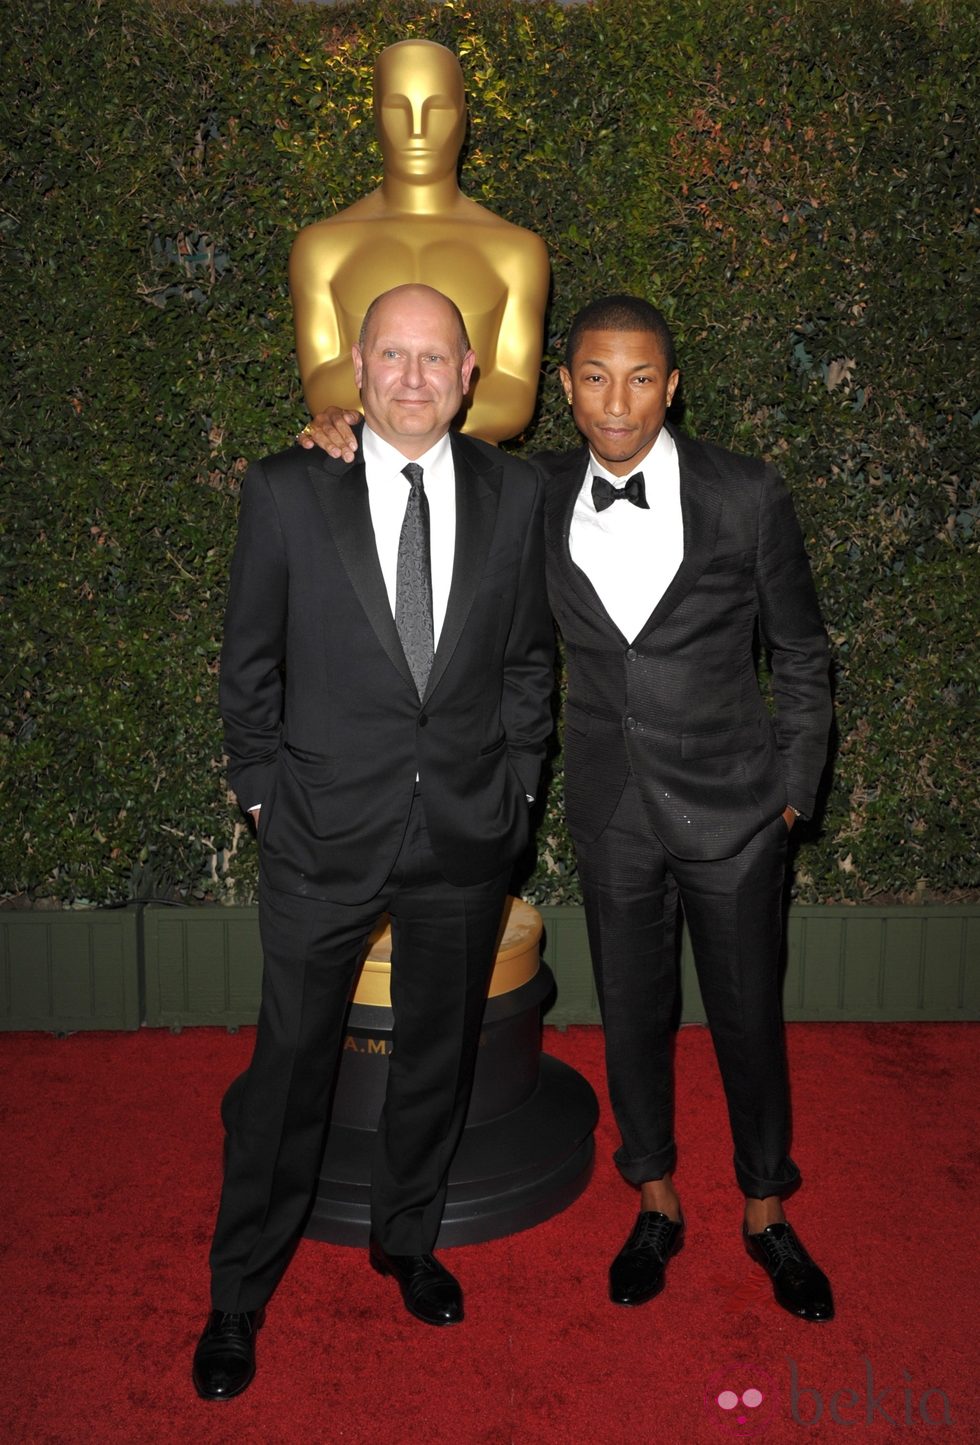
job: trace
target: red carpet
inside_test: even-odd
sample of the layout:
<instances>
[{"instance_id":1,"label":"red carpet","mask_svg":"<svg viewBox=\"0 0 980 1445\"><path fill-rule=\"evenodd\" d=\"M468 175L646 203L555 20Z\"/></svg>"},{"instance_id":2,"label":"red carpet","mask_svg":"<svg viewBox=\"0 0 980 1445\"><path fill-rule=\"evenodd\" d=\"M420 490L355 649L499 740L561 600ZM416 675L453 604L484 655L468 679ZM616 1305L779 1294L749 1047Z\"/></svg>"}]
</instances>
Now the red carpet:
<instances>
[{"instance_id":1,"label":"red carpet","mask_svg":"<svg viewBox=\"0 0 980 1445\"><path fill-rule=\"evenodd\" d=\"M679 1180L689 1235L660 1299L635 1311L605 1301L605 1268L631 1226L636 1200L609 1162L614 1139L602 1082L600 1033L590 1028L546 1032L545 1048L585 1072L603 1102L595 1179L565 1214L513 1238L444 1252L466 1289L467 1322L455 1330L429 1330L404 1314L393 1284L370 1271L361 1252L304 1242L267 1314L255 1384L238 1401L198 1402L189 1379L190 1357L207 1309L206 1256L219 1182L221 1092L247 1061L253 1037L214 1030L0 1037L3 1194L0 1383L0 1441L285 1445L332 1442L445 1445L684 1444L750 1436L772 1442L872 1440L980 1441L977 1389L978 1203L976 1028L960 1025L811 1025L789 1027L798 1160L807 1182L790 1207L800 1234L835 1283L839 1318L827 1326L796 1322L773 1304L768 1284L743 1253L720 1087L705 1030L684 1029L678 1047ZM766 1395L741 1428L713 1402L724 1385Z\"/></svg>"}]
</instances>

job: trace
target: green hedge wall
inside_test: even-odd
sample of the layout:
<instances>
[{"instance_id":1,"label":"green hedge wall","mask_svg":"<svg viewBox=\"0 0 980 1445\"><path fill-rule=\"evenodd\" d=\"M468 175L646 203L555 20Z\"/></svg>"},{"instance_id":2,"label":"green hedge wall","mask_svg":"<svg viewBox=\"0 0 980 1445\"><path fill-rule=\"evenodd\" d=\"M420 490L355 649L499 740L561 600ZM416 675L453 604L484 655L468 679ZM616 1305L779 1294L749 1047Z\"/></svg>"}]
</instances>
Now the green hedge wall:
<instances>
[{"instance_id":1,"label":"green hedge wall","mask_svg":"<svg viewBox=\"0 0 980 1445\"><path fill-rule=\"evenodd\" d=\"M646 293L672 316L679 338L689 430L772 457L787 475L801 514L836 655L838 740L825 809L798 858L798 891L807 901L962 894L979 885L969 826L977 801L968 699L976 680L975 491L978 361L967 331L977 282L976 17L972 0L656 0L609 0L568 10L544 4L261 6L115 0L7 0L0 103L9 118L0 174L3 311L9 359L2 396L4 636L0 877L5 895L104 903L171 889L245 902L255 890L255 845L226 795L216 703L216 660L239 480L247 460L288 443L303 417L286 284L288 247L297 228L353 201L381 178L369 107L372 59L384 45L413 34L441 40L461 55L472 115L461 175L466 192L548 240L555 277L539 416L521 444L534 449L573 441L554 375L566 325L578 303L609 288ZM528 896L553 903L578 896L562 815L559 759Z\"/></svg>"}]
</instances>

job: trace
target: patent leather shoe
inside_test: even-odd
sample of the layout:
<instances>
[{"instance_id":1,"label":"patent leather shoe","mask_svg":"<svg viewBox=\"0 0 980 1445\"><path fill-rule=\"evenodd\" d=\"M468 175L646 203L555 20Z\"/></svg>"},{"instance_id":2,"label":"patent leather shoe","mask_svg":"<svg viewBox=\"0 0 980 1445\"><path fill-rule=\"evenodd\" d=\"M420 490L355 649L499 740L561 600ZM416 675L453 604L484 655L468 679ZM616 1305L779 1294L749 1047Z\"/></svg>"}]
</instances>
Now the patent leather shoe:
<instances>
[{"instance_id":1,"label":"patent leather shoe","mask_svg":"<svg viewBox=\"0 0 980 1445\"><path fill-rule=\"evenodd\" d=\"M461 1289L456 1279L430 1254L409 1255L389 1253L372 1237L369 1249L370 1264L379 1274L393 1276L398 1285L407 1310L418 1319L430 1325L441 1326L459 1323L463 1318L463 1299Z\"/></svg>"},{"instance_id":2,"label":"patent leather shoe","mask_svg":"<svg viewBox=\"0 0 980 1445\"><path fill-rule=\"evenodd\" d=\"M195 1351L192 1375L196 1391L203 1399L227 1399L241 1394L251 1382L255 1373L255 1334L261 1323L261 1311L228 1312L213 1309Z\"/></svg>"},{"instance_id":3,"label":"patent leather shoe","mask_svg":"<svg viewBox=\"0 0 980 1445\"><path fill-rule=\"evenodd\" d=\"M782 1307L797 1317L810 1321L828 1321L834 1318L834 1303L830 1284L825 1274L814 1262L788 1222L770 1224L760 1233L750 1235L743 1224L743 1238L749 1256L762 1266L772 1282L775 1299Z\"/></svg>"},{"instance_id":4,"label":"patent leather shoe","mask_svg":"<svg viewBox=\"0 0 980 1445\"><path fill-rule=\"evenodd\" d=\"M609 1294L612 1301L620 1305L635 1306L646 1302L658 1295L664 1287L667 1261L682 1247L684 1228L683 1221L674 1221L660 1211L641 1211L629 1237L609 1269Z\"/></svg>"}]
</instances>

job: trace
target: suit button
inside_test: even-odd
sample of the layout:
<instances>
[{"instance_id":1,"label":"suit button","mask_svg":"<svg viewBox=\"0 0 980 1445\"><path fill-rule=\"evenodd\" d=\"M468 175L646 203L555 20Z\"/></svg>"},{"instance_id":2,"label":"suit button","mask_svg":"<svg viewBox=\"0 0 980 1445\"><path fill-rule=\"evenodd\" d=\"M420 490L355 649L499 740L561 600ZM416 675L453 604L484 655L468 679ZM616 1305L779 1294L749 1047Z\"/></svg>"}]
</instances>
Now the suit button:
<instances>
[{"instance_id":1,"label":"suit button","mask_svg":"<svg viewBox=\"0 0 980 1445\"><path fill-rule=\"evenodd\" d=\"M427 726L428 718L426 714L423 713L419 715L418 722L418 727L423 727Z\"/></svg>"},{"instance_id":2,"label":"suit button","mask_svg":"<svg viewBox=\"0 0 980 1445\"><path fill-rule=\"evenodd\" d=\"M627 716L624 721L624 724L627 730L634 730L638 727L637 720L631 716Z\"/></svg>"},{"instance_id":3,"label":"suit button","mask_svg":"<svg viewBox=\"0 0 980 1445\"><path fill-rule=\"evenodd\" d=\"M638 654L633 647L629 647L627 650L625 655L628 661L632 661L636 660Z\"/></svg>"}]
</instances>

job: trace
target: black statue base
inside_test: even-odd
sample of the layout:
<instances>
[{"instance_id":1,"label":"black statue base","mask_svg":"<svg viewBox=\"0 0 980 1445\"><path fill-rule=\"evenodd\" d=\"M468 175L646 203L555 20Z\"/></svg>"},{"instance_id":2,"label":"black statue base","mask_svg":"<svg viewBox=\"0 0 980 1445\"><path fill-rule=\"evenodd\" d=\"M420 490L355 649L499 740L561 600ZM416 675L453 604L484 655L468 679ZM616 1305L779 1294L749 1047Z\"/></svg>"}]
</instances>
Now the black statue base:
<instances>
[{"instance_id":1,"label":"black statue base","mask_svg":"<svg viewBox=\"0 0 980 1445\"><path fill-rule=\"evenodd\" d=\"M592 1131L597 1117L596 1097L587 1082L569 1066L542 1054L537 1088L518 1109L497 1119L467 1127L451 1168L447 1200L438 1240L440 1247L482 1242L527 1229L560 1212L578 1197L591 1177L594 1152ZM330 1129L316 1200L304 1234L310 1238L344 1245L367 1246L370 1220L369 1196L373 1133L336 1125Z\"/></svg>"},{"instance_id":2,"label":"black statue base","mask_svg":"<svg viewBox=\"0 0 980 1445\"><path fill-rule=\"evenodd\" d=\"M584 1189L591 1174L594 1151L592 1134L599 1110L591 1086L571 1068L541 1053L541 1006L555 988L550 970L543 963L524 985L488 998L466 1128L450 1170L449 1189L438 1243L442 1246L480 1242L529 1228L567 1207ZM316 1198L305 1232L307 1237L347 1245L367 1245L371 1162L377 1121L384 1098L393 1019L390 1008L352 1004Z\"/></svg>"}]
</instances>

